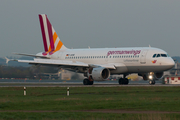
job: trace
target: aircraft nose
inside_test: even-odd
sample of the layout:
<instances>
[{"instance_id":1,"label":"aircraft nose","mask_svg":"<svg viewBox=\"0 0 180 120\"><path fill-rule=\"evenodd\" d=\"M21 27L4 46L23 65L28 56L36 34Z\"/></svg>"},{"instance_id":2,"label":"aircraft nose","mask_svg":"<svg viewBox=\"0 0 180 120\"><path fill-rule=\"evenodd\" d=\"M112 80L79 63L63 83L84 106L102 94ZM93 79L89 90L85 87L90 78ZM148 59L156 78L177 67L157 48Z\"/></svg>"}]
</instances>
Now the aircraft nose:
<instances>
[{"instance_id":1,"label":"aircraft nose","mask_svg":"<svg viewBox=\"0 0 180 120\"><path fill-rule=\"evenodd\" d=\"M168 64L170 70L171 69L175 66L175 63L173 59L171 58L167 61L167 66Z\"/></svg>"}]
</instances>

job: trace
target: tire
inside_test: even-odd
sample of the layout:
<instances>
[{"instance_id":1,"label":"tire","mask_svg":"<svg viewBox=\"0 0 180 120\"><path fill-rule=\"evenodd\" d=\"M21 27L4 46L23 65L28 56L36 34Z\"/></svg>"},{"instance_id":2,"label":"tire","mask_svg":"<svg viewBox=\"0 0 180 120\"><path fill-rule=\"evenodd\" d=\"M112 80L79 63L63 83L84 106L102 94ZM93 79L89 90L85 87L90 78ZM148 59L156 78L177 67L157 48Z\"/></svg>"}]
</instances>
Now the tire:
<instances>
[{"instance_id":1,"label":"tire","mask_svg":"<svg viewBox=\"0 0 180 120\"><path fill-rule=\"evenodd\" d=\"M89 81L90 84L88 85L93 85L93 82L95 81Z\"/></svg>"},{"instance_id":2,"label":"tire","mask_svg":"<svg viewBox=\"0 0 180 120\"><path fill-rule=\"evenodd\" d=\"M119 85L123 85L124 83L124 79L122 78L120 78L118 82L119 82Z\"/></svg>"},{"instance_id":3,"label":"tire","mask_svg":"<svg viewBox=\"0 0 180 120\"><path fill-rule=\"evenodd\" d=\"M84 85L89 85L90 81L88 79L84 79L83 82Z\"/></svg>"},{"instance_id":4,"label":"tire","mask_svg":"<svg viewBox=\"0 0 180 120\"><path fill-rule=\"evenodd\" d=\"M155 80L150 80L149 83L150 85L154 85L155 84Z\"/></svg>"},{"instance_id":5,"label":"tire","mask_svg":"<svg viewBox=\"0 0 180 120\"><path fill-rule=\"evenodd\" d=\"M124 84L127 85L128 85L129 81L126 77L124 80Z\"/></svg>"},{"instance_id":6,"label":"tire","mask_svg":"<svg viewBox=\"0 0 180 120\"><path fill-rule=\"evenodd\" d=\"M152 80L151 81L150 79L149 84L152 85Z\"/></svg>"},{"instance_id":7,"label":"tire","mask_svg":"<svg viewBox=\"0 0 180 120\"><path fill-rule=\"evenodd\" d=\"M89 81L89 79L84 79L83 82L84 85L93 85L93 82L95 81Z\"/></svg>"}]
</instances>

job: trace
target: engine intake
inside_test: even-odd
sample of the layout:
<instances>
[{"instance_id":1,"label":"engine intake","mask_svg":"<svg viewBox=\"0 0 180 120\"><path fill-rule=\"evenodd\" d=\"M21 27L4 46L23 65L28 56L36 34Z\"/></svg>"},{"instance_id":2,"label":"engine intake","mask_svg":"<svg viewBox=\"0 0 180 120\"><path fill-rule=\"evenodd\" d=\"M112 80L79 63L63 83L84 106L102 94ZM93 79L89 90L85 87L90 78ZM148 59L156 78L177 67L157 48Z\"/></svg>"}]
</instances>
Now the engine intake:
<instances>
[{"instance_id":1,"label":"engine intake","mask_svg":"<svg viewBox=\"0 0 180 120\"><path fill-rule=\"evenodd\" d=\"M88 72L88 77L91 78L96 81L103 81L107 79L110 75L110 73L109 69L101 67L97 67L99 68L90 68Z\"/></svg>"},{"instance_id":2,"label":"engine intake","mask_svg":"<svg viewBox=\"0 0 180 120\"><path fill-rule=\"evenodd\" d=\"M163 76L163 72L156 72L155 74L154 72L155 79L161 79Z\"/></svg>"}]
</instances>

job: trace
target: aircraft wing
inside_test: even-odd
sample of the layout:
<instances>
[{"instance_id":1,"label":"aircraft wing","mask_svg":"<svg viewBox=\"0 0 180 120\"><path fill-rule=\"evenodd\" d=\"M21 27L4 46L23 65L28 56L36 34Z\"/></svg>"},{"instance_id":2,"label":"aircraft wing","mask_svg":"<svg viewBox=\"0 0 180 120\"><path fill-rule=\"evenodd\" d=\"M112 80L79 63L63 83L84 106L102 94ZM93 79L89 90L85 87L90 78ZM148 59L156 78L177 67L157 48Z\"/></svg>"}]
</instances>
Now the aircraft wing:
<instances>
[{"instance_id":1,"label":"aircraft wing","mask_svg":"<svg viewBox=\"0 0 180 120\"><path fill-rule=\"evenodd\" d=\"M42 65L47 65L62 66L70 66L85 67L89 67L88 64L82 62L72 61L59 60L45 59L36 59L32 60L18 60L18 62L20 62L32 64L39 65L37 64Z\"/></svg>"},{"instance_id":2,"label":"aircraft wing","mask_svg":"<svg viewBox=\"0 0 180 120\"><path fill-rule=\"evenodd\" d=\"M37 65L46 65L59 66L72 67L70 66L77 67L102 67L112 69L116 69L115 65L111 64L101 64L97 65L84 63L82 62L74 61L60 60L44 59L36 59L32 60L16 60L19 62L32 64Z\"/></svg>"}]
</instances>

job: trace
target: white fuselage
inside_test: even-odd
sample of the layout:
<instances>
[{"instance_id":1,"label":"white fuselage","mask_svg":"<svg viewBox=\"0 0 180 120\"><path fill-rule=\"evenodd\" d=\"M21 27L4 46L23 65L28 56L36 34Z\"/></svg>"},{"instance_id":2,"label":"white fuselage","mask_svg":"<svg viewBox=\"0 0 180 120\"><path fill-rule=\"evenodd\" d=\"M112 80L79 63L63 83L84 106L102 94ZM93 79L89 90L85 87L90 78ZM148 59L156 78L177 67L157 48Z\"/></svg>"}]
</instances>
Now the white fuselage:
<instances>
[{"instance_id":1,"label":"white fuselage","mask_svg":"<svg viewBox=\"0 0 180 120\"><path fill-rule=\"evenodd\" d=\"M147 47L138 47L134 48L103 48L77 49L67 49L63 51L59 51L48 57L51 57L51 59L62 60L87 63L87 64L92 65L90 64L97 65L102 65L100 66L107 65L113 65L117 68L115 70L111 70L111 74L133 73L140 73L155 72L159 72L164 71L170 69L174 66L174 62L172 58L168 56L166 52L162 50L157 48ZM157 56L158 54L161 56L152 57L156 54ZM42 55L42 52L37 55Z\"/></svg>"}]
</instances>

